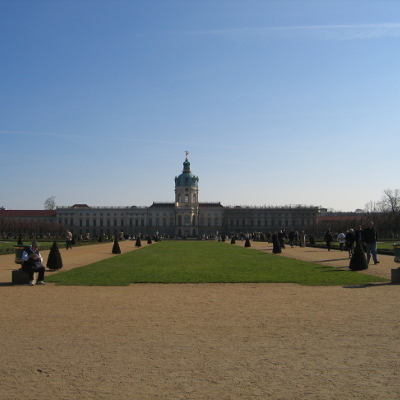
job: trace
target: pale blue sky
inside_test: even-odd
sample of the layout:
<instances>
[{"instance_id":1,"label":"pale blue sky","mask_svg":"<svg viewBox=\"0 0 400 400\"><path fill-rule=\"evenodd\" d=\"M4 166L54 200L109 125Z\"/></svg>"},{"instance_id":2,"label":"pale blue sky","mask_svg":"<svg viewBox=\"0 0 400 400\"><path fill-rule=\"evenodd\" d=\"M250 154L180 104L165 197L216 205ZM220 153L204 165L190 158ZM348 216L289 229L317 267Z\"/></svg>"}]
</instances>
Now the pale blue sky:
<instances>
[{"instance_id":1,"label":"pale blue sky","mask_svg":"<svg viewBox=\"0 0 400 400\"><path fill-rule=\"evenodd\" d=\"M384 189L399 188L398 162L400 151L400 1L375 1L195 0L88 1L0 0L0 156L1 176L0 205L10 209L43 209L43 203L49 196L56 196L56 204L63 207L83 202L91 206L149 206L154 201L172 202L174 198L174 177L181 173L187 149L193 173L199 177L200 201L220 201L224 205L272 205L307 204L348 211L364 207L367 202L380 200Z\"/></svg>"}]
</instances>

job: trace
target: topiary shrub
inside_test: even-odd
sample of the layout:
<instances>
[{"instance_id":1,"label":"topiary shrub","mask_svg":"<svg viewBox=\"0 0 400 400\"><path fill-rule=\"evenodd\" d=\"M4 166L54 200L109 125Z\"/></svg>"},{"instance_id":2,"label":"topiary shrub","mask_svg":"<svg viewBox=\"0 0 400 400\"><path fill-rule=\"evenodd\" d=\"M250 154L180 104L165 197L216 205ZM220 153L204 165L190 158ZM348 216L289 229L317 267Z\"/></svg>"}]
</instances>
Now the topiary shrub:
<instances>
[{"instance_id":1,"label":"topiary shrub","mask_svg":"<svg viewBox=\"0 0 400 400\"><path fill-rule=\"evenodd\" d=\"M19 245L23 245L23 242L21 234L20 234L18 238L18 240L17 244Z\"/></svg>"},{"instance_id":2,"label":"topiary shrub","mask_svg":"<svg viewBox=\"0 0 400 400\"><path fill-rule=\"evenodd\" d=\"M151 236L149 236L147 242L147 244L152 244L152 241Z\"/></svg>"},{"instance_id":3,"label":"topiary shrub","mask_svg":"<svg viewBox=\"0 0 400 400\"><path fill-rule=\"evenodd\" d=\"M236 242L234 235L231 240L231 244L235 244Z\"/></svg>"},{"instance_id":4,"label":"topiary shrub","mask_svg":"<svg viewBox=\"0 0 400 400\"><path fill-rule=\"evenodd\" d=\"M281 247L279 243L278 236L275 234L273 234L271 238L272 240L273 246L273 250L271 251L275 254L281 253L282 252Z\"/></svg>"},{"instance_id":5,"label":"topiary shrub","mask_svg":"<svg viewBox=\"0 0 400 400\"><path fill-rule=\"evenodd\" d=\"M251 247L251 244L249 238L246 238L245 244L244 247Z\"/></svg>"},{"instance_id":6,"label":"topiary shrub","mask_svg":"<svg viewBox=\"0 0 400 400\"><path fill-rule=\"evenodd\" d=\"M121 254L121 250L119 245L118 238L119 237L115 236L114 242L112 250L112 254Z\"/></svg>"},{"instance_id":7,"label":"topiary shrub","mask_svg":"<svg viewBox=\"0 0 400 400\"><path fill-rule=\"evenodd\" d=\"M49 253L48 259L46 265L48 269L53 270L57 270L62 268L63 266L61 254L60 252L56 241L54 241Z\"/></svg>"},{"instance_id":8,"label":"topiary shrub","mask_svg":"<svg viewBox=\"0 0 400 400\"><path fill-rule=\"evenodd\" d=\"M141 241L140 236L138 236L135 244L136 247L141 247Z\"/></svg>"},{"instance_id":9,"label":"topiary shrub","mask_svg":"<svg viewBox=\"0 0 400 400\"><path fill-rule=\"evenodd\" d=\"M364 270L368 269L368 264L365 253L364 253L360 239L357 236L356 241L356 246L355 246L353 254L350 260L350 263L349 268L354 271L357 271Z\"/></svg>"}]
</instances>

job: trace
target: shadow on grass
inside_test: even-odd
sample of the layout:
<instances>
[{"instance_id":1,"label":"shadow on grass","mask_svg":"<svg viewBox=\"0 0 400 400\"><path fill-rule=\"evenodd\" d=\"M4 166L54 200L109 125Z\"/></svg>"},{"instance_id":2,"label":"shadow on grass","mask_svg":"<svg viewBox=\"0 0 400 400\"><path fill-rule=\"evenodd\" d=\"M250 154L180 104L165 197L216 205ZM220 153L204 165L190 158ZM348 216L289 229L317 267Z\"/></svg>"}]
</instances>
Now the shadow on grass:
<instances>
[{"instance_id":1,"label":"shadow on grass","mask_svg":"<svg viewBox=\"0 0 400 400\"><path fill-rule=\"evenodd\" d=\"M345 261L349 261L349 260L348 256L347 258L343 258L337 259L338 258L332 259L321 260L315 261L311 261L309 262L315 263L328 262Z\"/></svg>"}]
</instances>

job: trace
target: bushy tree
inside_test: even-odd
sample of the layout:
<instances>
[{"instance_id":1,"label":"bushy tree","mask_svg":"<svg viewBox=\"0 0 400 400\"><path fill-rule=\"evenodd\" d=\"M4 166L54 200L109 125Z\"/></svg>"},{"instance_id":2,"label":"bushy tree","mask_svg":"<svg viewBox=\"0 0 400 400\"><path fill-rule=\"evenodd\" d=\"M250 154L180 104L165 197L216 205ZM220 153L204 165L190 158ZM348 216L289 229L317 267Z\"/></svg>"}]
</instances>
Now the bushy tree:
<instances>
[{"instance_id":1,"label":"bushy tree","mask_svg":"<svg viewBox=\"0 0 400 400\"><path fill-rule=\"evenodd\" d=\"M275 234L273 234L271 238L272 240L273 246L273 250L271 251L275 254L281 253L282 252L281 247L279 243L278 236Z\"/></svg>"},{"instance_id":2,"label":"bushy tree","mask_svg":"<svg viewBox=\"0 0 400 400\"><path fill-rule=\"evenodd\" d=\"M112 254L121 254L121 250L119 244L117 235L116 234L114 241L113 247L112 250Z\"/></svg>"},{"instance_id":3,"label":"bushy tree","mask_svg":"<svg viewBox=\"0 0 400 400\"><path fill-rule=\"evenodd\" d=\"M365 253L364 253L360 239L357 236L356 241L356 245L352 256L350 260L350 263L349 268L354 271L364 270L368 269L368 264Z\"/></svg>"},{"instance_id":4,"label":"bushy tree","mask_svg":"<svg viewBox=\"0 0 400 400\"><path fill-rule=\"evenodd\" d=\"M62 258L56 241L54 241L50 251L46 265L48 269L53 270L57 270L62 268L63 267Z\"/></svg>"}]
</instances>

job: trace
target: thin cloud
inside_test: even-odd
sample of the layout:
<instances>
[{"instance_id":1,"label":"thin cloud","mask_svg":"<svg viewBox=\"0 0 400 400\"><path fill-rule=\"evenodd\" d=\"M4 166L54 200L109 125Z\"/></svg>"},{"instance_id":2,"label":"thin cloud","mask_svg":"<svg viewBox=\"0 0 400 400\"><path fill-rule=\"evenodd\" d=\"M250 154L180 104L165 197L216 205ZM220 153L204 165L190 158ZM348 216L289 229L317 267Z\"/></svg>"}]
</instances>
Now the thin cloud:
<instances>
[{"instance_id":1,"label":"thin cloud","mask_svg":"<svg viewBox=\"0 0 400 400\"><path fill-rule=\"evenodd\" d=\"M331 39L342 40L379 38L396 37L400 37L400 23L383 23L379 24L366 24L344 25L326 25L292 26L276 27L254 28L225 29L219 30L197 31L192 33L196 34L211 35L219 35L245 38L246 37L258 37L266 39L279 38L296 38Z\"/></svg>"},{"instance_id":2,"label":"thin cloud","mask_svg":"<svg viewBox=\"0 0 400 400\"><path fill-rule=\"evenodd\" d=\"M51 132L34 132L18 131L4 130L0 130L0 134L4 135L33 136L49 136L65 138L79 138L84 136L71 135L69 134L63 134Z\"/></svg>"}]
</instances>

